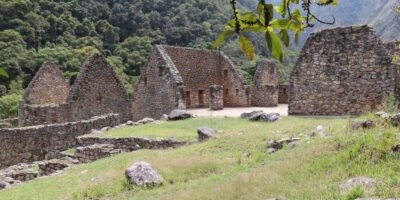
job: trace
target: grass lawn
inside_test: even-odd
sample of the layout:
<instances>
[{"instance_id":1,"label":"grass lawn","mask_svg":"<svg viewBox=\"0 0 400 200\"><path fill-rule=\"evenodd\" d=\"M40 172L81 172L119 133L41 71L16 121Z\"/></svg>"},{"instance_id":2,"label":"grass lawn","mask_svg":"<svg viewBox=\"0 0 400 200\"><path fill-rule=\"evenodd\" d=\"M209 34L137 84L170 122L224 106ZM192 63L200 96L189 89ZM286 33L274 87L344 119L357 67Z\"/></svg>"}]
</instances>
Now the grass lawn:
<instances>
[{"instance_id":1,"label":"grass lawn","mask_svg":"<svg viewBox=\"0 0 400 200\"><path fill-rule=\"evenodd\" d=\"M58 176L42 178L22 184L10 189L0 191L0 200L21 199L25 200L66 199L172 199L264 199L280 196L290 199L352 199L357 196L362 196L362 192L356 194L339 194L338 185L352 177L359 176L368 176L381 181L373 196L383 197L400 198L400 155L391 153L391 148L396 142L397 129L381 123L376 128L366 131L352 131L346 128L350 119L326 119L287 117L275 123L250 122L242 119L222 118L213 119L199 118L176 122L168 122L161 125L147 125L140 127L133 127L105 133L105 137L145 136L158 137L171 137L187 139L195 139L197 126L211 126L219 131L217 139L169 150L142 150L130 153L125 153L91 163L76 166ZM127 184L124 175L124 170L137 161L147 161L165 178L163 186L151 189L133 187ZM266 154L266 140L271 139L279 139L286 136L311 133L319 125L325 126L329 136L324 138L304 139L293 149L286 148L273 154Z\"/></svg>"}]
</instances>

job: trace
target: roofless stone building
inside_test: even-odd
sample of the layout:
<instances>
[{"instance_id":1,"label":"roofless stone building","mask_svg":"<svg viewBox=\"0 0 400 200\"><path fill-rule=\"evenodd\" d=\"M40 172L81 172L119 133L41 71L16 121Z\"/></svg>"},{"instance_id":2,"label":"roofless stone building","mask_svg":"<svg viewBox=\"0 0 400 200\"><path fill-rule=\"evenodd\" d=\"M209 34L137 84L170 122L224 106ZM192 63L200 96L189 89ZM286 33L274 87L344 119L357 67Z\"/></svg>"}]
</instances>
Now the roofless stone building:
<instances>
[{"instance_id":1,"label":"roofless stone building","mask_svg":"<svg viewBox=\"0 0 400 200\"><path fill-rule=\"evenodd\" d=\"M167 113L179 107L184 108L210 107L210 102L210 86L223 86L223 103L225 107L242 107L250 105L250 92L240 73L233 64L222 52L187 48L183 48L168 46L161 46L157 45L152 50L147 65L143 68L141 77L134 93L134 101L132 111L134 119L138 120L144 117L160 118L162 114Z\"/></svg>"},{"instance_id":2,"label":"roofless stone building","mask_svg":"<svg viewBox=\"0 0 400 200\"><path fill-rule=\"evenodd\" d=\"M107 62L104 56L100 54L94 54L86 59L82 67L80 73L70 90L69 86L62 73L57 66L51 63L45 63L37 73L27 89L19 107L19 126L27 126L60 123L76 121L87 120L93 117L114 113L119 115L121 121L127 121L131 119L130 105L131 106L129 97L125 89L110 65Z\"/></svg>"},{"instance_id":3,"label":"roofless stone building","mask_svg":"<svg viewBox=\"0 0 400 200\"><path fill-rule=\"evenodd\" d=\"M384 45L371 28L367 26L362 26L358 27L350 27L325 30L311 34L301 52L298 60L291 75L290 86L289 109L289 114L294 115L336 115L359 114L374 108L380 104L386 94L394 91L396 77L393 64Z\"/></svg>"},{"instance_id":4,"label":"roofless stone building","mask_svg":"<svg viewBox=\"0 0 400 200\"><path fill-rule=\"evenodd\" d=\"M260 61L257 65L257 69L254 76L254 80L253 85L251 89L252 99L252 106L258 106L269 107L278 106L279 86L279 82L278 75L275 63L267 61Z\"/></svg>"}]
</instances>

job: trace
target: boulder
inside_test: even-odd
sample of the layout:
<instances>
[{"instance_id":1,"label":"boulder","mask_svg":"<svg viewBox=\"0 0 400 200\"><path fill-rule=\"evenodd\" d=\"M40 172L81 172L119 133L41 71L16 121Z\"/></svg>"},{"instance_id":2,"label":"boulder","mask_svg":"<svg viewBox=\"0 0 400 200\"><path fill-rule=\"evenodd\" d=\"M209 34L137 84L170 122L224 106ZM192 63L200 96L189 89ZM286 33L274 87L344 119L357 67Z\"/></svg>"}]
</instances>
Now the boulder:
<instances>
[{"instance_id":1,"label":"boulder","mask_svg":"<svg viewBox=\"0 0 400 200\"><path fill-rule=\"evenodd\" d=\"M199 141L203 141L208 139L214 137L215 133L215 130L211 128L205 127L201 127L197 129L198 139Z\"/></svg>"},{"instance_id":2,"label":"boulder","mask_svg":"<svg viewBox=\"0 0 400 200\"><path fill-rule=\"evenodd\" d=\"M167 121L168 119L168 115L165 114L164 113L160 119L160 121Z\"/></svg>"},{"instance_id":3,"label":"boulder","mask_svg":"<svg viewBox=\"0 0 400 200\"><path fill-rule=\"evenodd\" d=\"M163 179L160 174L152 168L150 164L145 162L138 162L133 165L127 169L126 168L125 174L130 184L135 184L133 185L149 187L156 186L162 184L163 180Z\"/></svg>"},{"instance_id":4,"label":"boulder","mask_svg":"<svg viewBox=\"0 0 400 200\"><path fill-rule=\"evenodd\" d=\"M184 110L173 110L168 116L168 120L174 121L175 120L184 120L192 117L192 115L186 111Z\"/></svg>"},{"instance_id":5,"label":"boulder","mask_svg":"<svg viewBox=\"0 0 400 200\"><path fill-rule=\"evenodd\" d=\"M5 182L0 182L0 190L4 189L8 187L9 183Z\"/></svg>"},{"instance_id":6,"label":"boulder","mask_svg":"<svg viewBox=\"0 0 400 200\"><path fill-rule=\"evenodd\" d=\"M317 126L315 131L311 133L312 134L309 136L314 137L320 136L318 137L324 137L326 135L325 130L325 129L322 125L318 125L320 126Z\"/></svg>"},{"instance_id":7,"label":"boulder","mask_svg":"<svg viewBox=\"0 0 400 200\"><path fill-rule=\"evenodd\" d=\"M263 115L263 111L259 110L261 111L254 111L247 113L246 112L241 114L241 116L239 117L246 119L256 118L256 117L261 115L262 113Z\"/></svg>"},{"instance_id":8,"label":"boulder","mask_svg":"<svg viewBox=\"0 0 400 200\"><path fill-rule=\"evenodd\" d=\"M126 125L129 126L134 126L134 122L131 120L130 120L126 122Z\"/></svg>"},{"instance_id":9,"label":"boulder","mask_svg":"<svg viewBox=\"0 0 400 200\"><path fill-rule=\"evenodd\" d=\"M342 194L346 194L351 190L354 188L359 187L363 188L366 194L366 195L371 194L374 190L377 184L377 181L374 179L368 177L360 176L362 177L358 177L352 178L341 184L339 187Z\"/></svg>"},{"instance_id":10,"label":"boulder","mask_svg":"<svg viewBox=\"0 0 400 200\"><path fill-rule=\"evenodd\" d=\"M274 122L280 119L281 117L279 113L272 113L268 114L265 114L261 115L260 119L261 121L270 122Z\"/></svg>"}]
</instances>

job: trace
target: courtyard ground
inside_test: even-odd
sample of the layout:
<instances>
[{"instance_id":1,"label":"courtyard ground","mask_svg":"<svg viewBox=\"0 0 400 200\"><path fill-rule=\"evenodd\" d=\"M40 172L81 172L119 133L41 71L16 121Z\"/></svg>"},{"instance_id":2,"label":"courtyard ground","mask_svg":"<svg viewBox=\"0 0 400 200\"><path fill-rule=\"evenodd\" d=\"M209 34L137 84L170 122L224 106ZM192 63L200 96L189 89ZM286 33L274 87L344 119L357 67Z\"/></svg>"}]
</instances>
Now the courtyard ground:
<instances>
[{"instance_id":1,"label":"courtyard ground","mask_svg":"<svg viewBox=\"0 0 400 200\"><path fill-rule=\"evenodd\" d=\"M240 117L241 114L245 112L249 112L257 110L261 110L267 113L278 113L283 116L287 116L288 114L288 105L286 104L279 104L279 106L275 107L252 107L232 108L224 108L223 110L215 111L211 111L211 110L207 108L195 109L189 109L188 112L197 116L206 117L226 117L224 116L233 117Z\"/></svg>"}]
</instances>

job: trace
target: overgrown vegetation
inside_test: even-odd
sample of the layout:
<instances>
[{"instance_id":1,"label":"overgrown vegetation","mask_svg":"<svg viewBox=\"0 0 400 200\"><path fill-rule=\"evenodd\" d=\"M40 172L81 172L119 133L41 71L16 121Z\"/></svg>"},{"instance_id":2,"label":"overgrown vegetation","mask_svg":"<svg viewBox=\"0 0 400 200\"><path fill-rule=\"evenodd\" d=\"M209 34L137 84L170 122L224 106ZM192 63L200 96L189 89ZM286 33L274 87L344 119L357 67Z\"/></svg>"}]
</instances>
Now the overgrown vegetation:
<instances>
[{"instance_id":1,"label":"overgrown vegetation","mask_svg":"<svg viewBox=\"0 0 400 200\"><path fill-rule=\"evenodd\" d=\"M264 199L281 196L291 199L353 199L364 194L357 188L346 194L341 194L338 188L340 184L352 177L365 176L377 179L380 183L373 195L382 198L400 198L400 182L399 167L400 155L392 153L391 149L396 142L397 129L390 126L382 119L372 118L378 124L376 128L364 131L356 131L348 129L348 119L332 118L331 119L286 117L275 123L250 122L242 119L222 118L215 118L211 121L207 118L199 118L173 123L176 131L189 132L194 135L197 126L212 126L219 130L217 139L176 149L166 150L143 150L122 154L92 163L76 166L58 176L35 180L0 192L0 199L119 199ZM127 184L123 171L136 161L147 161L159 171L165 180L163 186L152 189L143 189ZM304 136L294 149L287 147L273 154L266 154L266 140L309 134L319 125L323 126L328 137L310 139ZM174 135L170 124L167 122L156 127L146 126L161 137L164 127L168 134ZM129 134L135 136L135 127ZM374 115L366 115L361 118L370 118ZM119 135L118 131L112 134Z\"/></svg>"}]
</instances>

